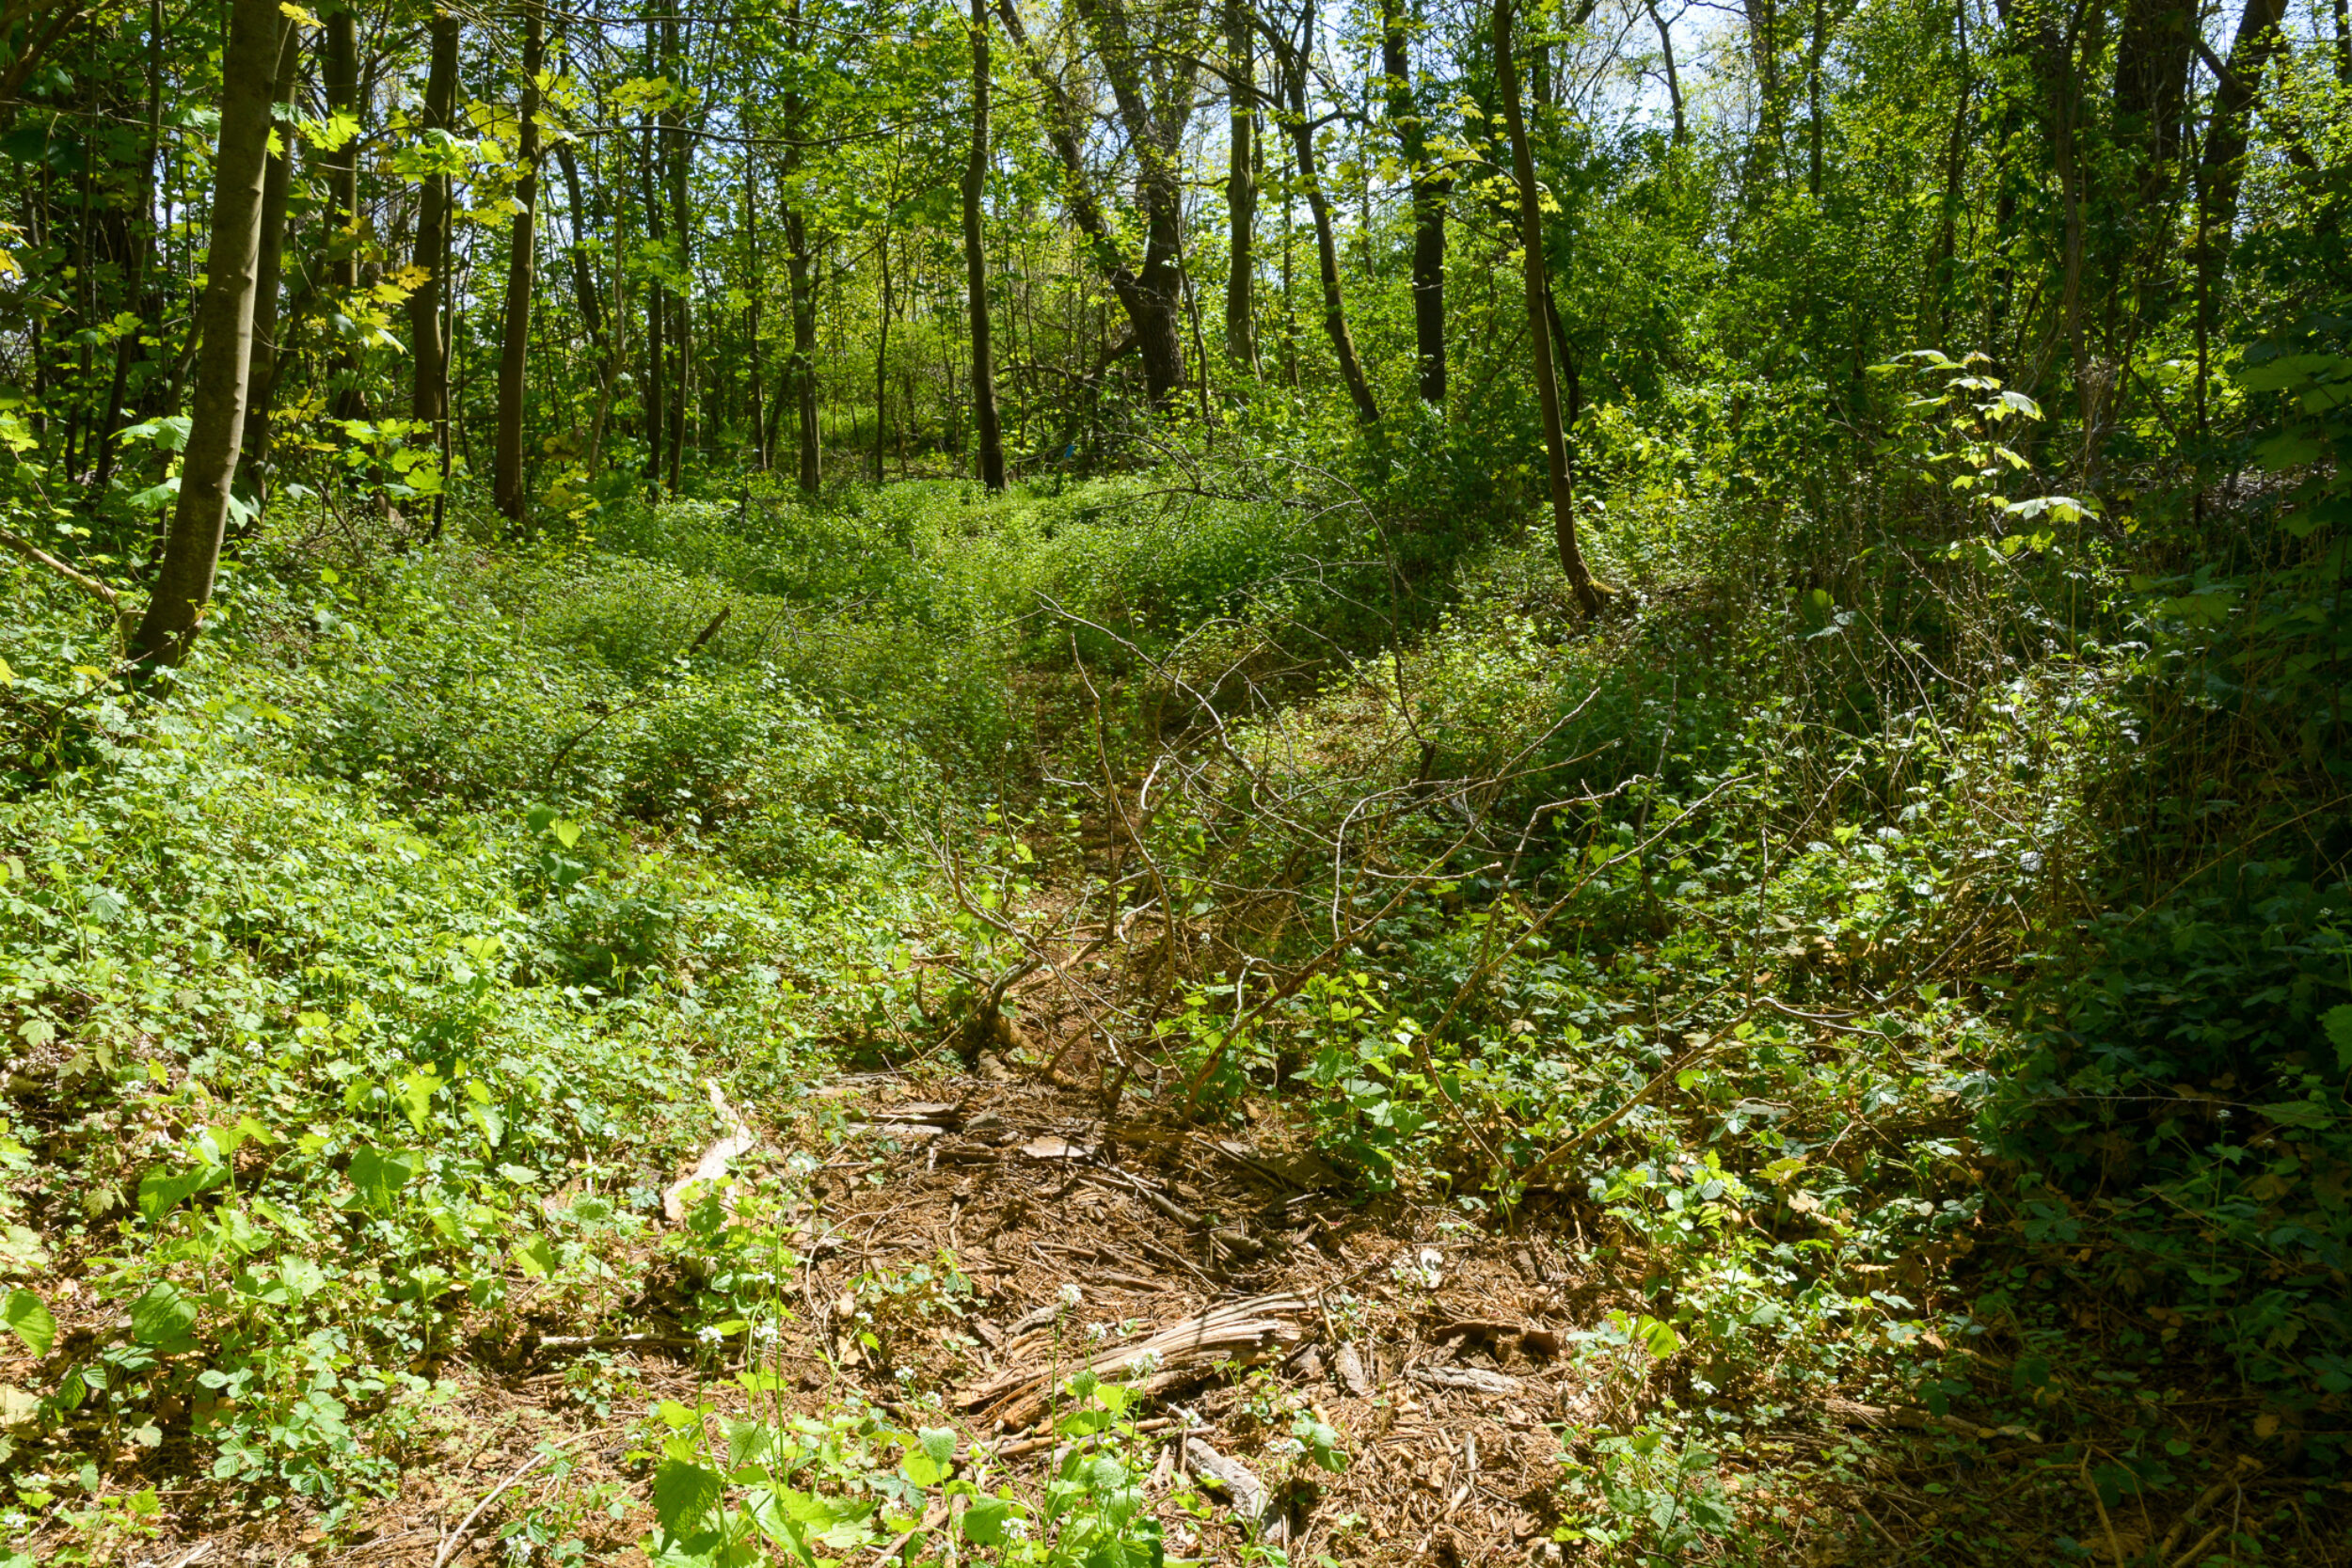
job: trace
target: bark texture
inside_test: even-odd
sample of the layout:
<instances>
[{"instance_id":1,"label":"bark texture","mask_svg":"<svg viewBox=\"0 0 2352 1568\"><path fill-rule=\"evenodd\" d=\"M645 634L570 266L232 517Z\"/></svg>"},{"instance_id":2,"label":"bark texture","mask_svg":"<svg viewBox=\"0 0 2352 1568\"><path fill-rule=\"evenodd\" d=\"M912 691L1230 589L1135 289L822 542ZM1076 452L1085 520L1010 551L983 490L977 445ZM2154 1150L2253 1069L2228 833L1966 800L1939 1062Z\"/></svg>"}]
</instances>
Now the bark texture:
<instances>
[{"instance_id":1,"label":"bark texture","mask_svg":"<svg viewBox=\"0 0 2352 1568\"><path fill-rule=\"evenodd\" d=\"M184 657L212 594L240 450L248 382L262 200L272 114L271 92L284 18L276 0L234 0L224 63L224 86L212 210L213 217L189 438L183 456L181 483L151 602L131 641L131 657L141 667L175 665Z\"/></svg>"}]
</instances>

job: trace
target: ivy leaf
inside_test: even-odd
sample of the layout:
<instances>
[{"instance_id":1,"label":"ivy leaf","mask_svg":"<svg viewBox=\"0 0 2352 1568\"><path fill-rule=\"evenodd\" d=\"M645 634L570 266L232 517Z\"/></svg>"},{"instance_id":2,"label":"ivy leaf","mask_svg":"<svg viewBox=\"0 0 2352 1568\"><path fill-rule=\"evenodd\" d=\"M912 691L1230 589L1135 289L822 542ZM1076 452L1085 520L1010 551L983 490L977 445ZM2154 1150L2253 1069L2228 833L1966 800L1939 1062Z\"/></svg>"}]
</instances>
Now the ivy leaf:
<instances>
[{"instance_id":1,"label":"ivy leaf","mask_svg":"<svg viewBox=\"0 0 2352 1568\"><path fill-rule=\"evenodd\" d=\"M39 1297L29 1291L19 1289L10 1291L0 1307L0 1319L25 1345L35 1357L45 1356L56 1340L56 1325L54 1317Z\"/></svg>"}]
</instances>

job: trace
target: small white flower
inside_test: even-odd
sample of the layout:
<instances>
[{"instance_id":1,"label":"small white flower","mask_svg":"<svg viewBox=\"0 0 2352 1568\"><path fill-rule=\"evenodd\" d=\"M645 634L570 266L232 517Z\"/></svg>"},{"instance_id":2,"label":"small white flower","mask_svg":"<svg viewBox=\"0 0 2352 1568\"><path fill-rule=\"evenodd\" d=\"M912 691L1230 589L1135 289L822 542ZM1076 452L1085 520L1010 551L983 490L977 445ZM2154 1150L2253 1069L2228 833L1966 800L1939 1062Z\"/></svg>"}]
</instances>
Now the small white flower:
<instances>
[{"instance_id":1,"label":"small white flower","mask_svg":"<svg viewBox=\"0 0 2352 1568\"><path fill-rule=\"evenodd\" d=\"M722 1341L723 1336L717 1326L707 1326L697 1331L697 1338L703 1344L715 1345Z\"/></svg>"},{"instance_id":2,"label":"small white flower","mask_svg":"<svg viewBox=\"0 0 2352 1568\"><path fill-rule=\"evenodd\" d=\"M899 1367L893 1375L902 1384L911 1386L916 1375L914 1369L911 1367Z\"/></svg>"},{"instance_id":3,"label":"small white flower","mask_svg":"<svg viewBox=\"0 0 2352 1568\"><path fill-rule=\"evenodd\" d=\"M1130 1364L1132 1370L1136 1376L1146 1378L1152 1376L1162 1368L1162 1354L1155 1349L1146 1349L1138 1354Z\"/></svg>"},{"instance_id":4,"label":"small white flower","mask_svg":"<svg viewBox=\"0 0 2352 1568\"><path fill-rule=\"evenodd\" d=\"M1101 1323L1087 1324L1087 1334L1089 1341L1099 1343L1106 1337L1110 1325Z\"/></svg>"},{"instance_id":5,"label":"small white flower","mask_svg":"<svg viewBox=\"0 0 2352 1568\"><path fill-rule=\"evenodd\" d=\"M1058 1297L1061 1304L1065 1308L1074 1308L1080 1305L1083 1299L1083 1294L1079 1286L1073 1282L1067 1282L1059 1287Z\"/></svg>"}]
</instances>

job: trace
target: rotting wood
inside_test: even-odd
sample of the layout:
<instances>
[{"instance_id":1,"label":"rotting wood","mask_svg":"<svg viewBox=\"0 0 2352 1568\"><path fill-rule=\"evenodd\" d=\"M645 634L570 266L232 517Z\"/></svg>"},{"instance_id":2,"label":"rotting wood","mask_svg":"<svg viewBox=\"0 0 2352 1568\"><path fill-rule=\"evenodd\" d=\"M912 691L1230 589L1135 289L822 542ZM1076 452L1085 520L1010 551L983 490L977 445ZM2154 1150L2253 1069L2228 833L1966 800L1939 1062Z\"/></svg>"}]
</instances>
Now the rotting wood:
<instances>
[{"instance_id":1,"label":"rotting wood","mask_svg":"<svg viewBox=\"0 0 2352 1568\"><path fill-rule=\"evenodd\" d=\"M1194 1475L1217 1485L1231 1497L1234 1513L1255 1531L1264 1527L1272 1499L1266 1485L1247 1465L1224 1455L1198 1437L1186 1436L1183 1446L1185 1464Z\"/></svg>"},{"instance_id":2,"label":"rotting wood","mask_svg":"<svg viewBox=\"0 0 2352 1568\"><path fill-rule=\"evenodd\" d=\"M993 1409L994 1419L1005 1426L1026 1426L1042 1415L1050 1403L1055 1381L1086 1370L1104 1378L1118 1377L1145 1366L1152 1369L1134 1380L1146 1394L1161 1393L1222 1360L1251 1364L1274 1349L1289 1349L1306 1337L1299 1321L1312 1311L1311 1304L1298 1295L1279 1292L1224 1304L1138 1339L1117 1345L1071 1366L1020 1365L957 1397L959 1404L969 1410Z\"/></svg>"},{"instance_id":3,"label":"rotting wood","mask_svg":"<svg viewBox=\"0 0 2352 1568\"><path fill-rule=\"evenodd\" d=\"M1478 1369L1448 1366L1423 1366L1411 1369L1407 1374L1412 1380L1431 1388L1466 1391L1491 1396L1504 1396L1520 1393L1525 1386L1522 1380L1511 1375Z\"/></svg>"},{"instance_id":4,"label":"rotting wood","mask_svg":"<svg viewBox=\"0 0 2352 1568\"><path fill-rule=\"evenodd\" d=\"M1343 1386L1352 1397L1371 1400L1375 1391L1357 1345L1351 1341L1341 1345L1335 1356L1335 1369Z\"/></svg>"}]
</instances>

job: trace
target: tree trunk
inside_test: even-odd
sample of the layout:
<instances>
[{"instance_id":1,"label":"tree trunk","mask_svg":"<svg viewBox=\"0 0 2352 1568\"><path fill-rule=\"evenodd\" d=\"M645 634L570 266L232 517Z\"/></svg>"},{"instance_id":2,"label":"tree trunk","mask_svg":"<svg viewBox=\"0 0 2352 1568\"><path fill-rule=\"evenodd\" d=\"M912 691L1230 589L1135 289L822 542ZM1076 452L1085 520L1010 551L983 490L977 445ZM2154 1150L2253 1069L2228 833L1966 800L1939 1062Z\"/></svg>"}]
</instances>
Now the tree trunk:
<instances>
[{"instance_id":1,"label":"tree trunk","mask_svg":"<svg viewBox=\"0 0 2352 1568\"><path fill-rule=\"evenodd\" d=\"M1148 398L1155 409L1164 408L1184 382L1180 298L1178 206L1182 194L1177 156L1194 86L1189 69L1152 72L1165 101L1156 108L1144 98L1143 72L1121 7L1087 0L1079 8L1092 33L1124 125L1141 166L1136 183L1147 239L1141 271L1130 268L1091 189L1081 144L1086 119L1029 44L1014 0L997 0L997 13L1045 99L1044 126L1066 176L1069 214L1128 318L1143 366Z\"/></svg>"},{"instance_id":2,"label":"tree trunk","mask_svg":"<svg viewBox=\"0 0 2352 1568\"><path fill-rule=\"evenodd\" d=\"M131 655L140 666L176 665L184 656L212 593L239 453L247 388L262 209L272 117L271 92L284 20L276 0L234 0L224 60L224 83L205 289L200 305L202 336L180 487L152 597L131 641Z\"/></svg>"},{"instance_id":3,"label":"tree trunk","mask_svg":"<svg viewBox=\"0 0 2352 1568\"><path fill-rule=\"evenodd\" d=\"M518 209L513 220L499 373L493 490L496 508L512 522L523 521L527 500L522 436L534 275L536 172L540 99L537 78L543 65L544 16L541 0L522 0L523 40L517 150L518 173L512 196Z\"/></svg>"},{"instance_id":4,"label":"tree trunk","mask_svg":"<svg viewBox=\"0 0 2352 1568\"><path fill-rule=\"evenodd\" d=\"M1807 56L1808 134L1808 193L1818 200L1822 193L1824 151L1824 127L1822 95L1822 64L1828 41L1828 25L1825 0L1814 0Z\"/></svg>"},{"instance_id":5,"label":"tree trunk","mask_svg":"<svg viewBox=\"0 0 2352 1568\"><path fill-rule=\"evenodd\" d=\"M433 427L435 442L445 453L449 448L445 389L447 379L442 312L450 283L447 274L453 199L453 176L432 174L422 183L414 262L423 277L405 301L410 325L412 372L411 415ZM432 20L428 74L423 108L423 127L428 132L449 133L453 123L462 24L453 12L437 11Z\"/></svg>"},{"instance_id":6,"label":"tree trunk","mask_svg":"<svg viewBox=\"0 0 2352 1568\"><path fill-rule=\"evenodd\" d=\"M2269 63L2282 44L2280 23L2285 9L2284 0L2247 0L2210 114L2198 171L2198 240L2195 247L2198 280L2198 321L2201 333L2208 335L2217 328L2226 263L2231 253L2243 182L2250 126Z\"/></svg>"},{"instance_id":7,"label":"tree trunk","mask_svg":"<svg viewBox=\"0 0 2352 1568\"><path fill-rule=\"evenodd\" d=\"M1328 200L1318 177L1312 126L1307 115L1307 71L1312 52L1311 14L1304 41L1295 54L1285 49L1282 65L1290 104L1288 126L1300 184L1308 199L1316 237L1324 323L1352 401L1362 423L1377 423L1380 411L1346 325L1337 249Z\"/></svg>"},{"instance_id":8,"label":"tree trunk","mask_svg":"<svg viewBox=\"0 0 2352 1568\"><path fill-rule=\"evenodd\" d=\"M1229 161L1226 189L1229 222L1229 271L1225 300L1226 349L1232 361L1257 375L1260 368L1254 315L1254 223L1258 196L1253 156L1257 124L1254 59L1246 0L1226 0L1224 13L1229 77Z\"/></svg>"},{"instance_id":9,"label":"tree trunk","mask_svg":"<svg viewBox=\"0 0 2352 1568\"><path fill-rule=\"evenodd\" d=\"M771 453L766 407L765 372L762 336L765 281L760 263L757 198L757 155L755 150L746 149L743 182L745 236L747 261L745 282L746 309L748 423L751 431L755 469L763 473L770 469Z\"/></svg>"},{"instance_id":10,"label":"tree trunk","mask_svg":"<svg viewBox=\"0 0 2352 1568\"><path fill-rule=\"evenodd\" d=\"M1556 546L1562 568L1581 610L1589 616L1601 609L1602 594L1583 562L1578 540L1570 477L1548 315L1549 288L1544 257L1540 199L1510 45L1512 20L1509 0L1497 0L1492 14L1493 49L1518 191L1527 314L1547 459Z\"/></svg>"},{"instance_id":11,"label":"tree trunk","mask_svg":"<svg viewBox=\"0 0 2352 1568\"><path fill-rule=\"evenodd\" d=\"M249 492L258 506L265 499L271 438L272 403L281 362L279 351L279 298L289 192L294 119L290 106L299 57L299 27L284 25L271 90L274 119L278 105L290 105L277 125L280 150L270 156L265 173L257 255L251 349L247 375L248 396L240 443Z\"/></svg>"},{"instance_id":12,"label":"tree trunk","mask_svg":"<svg viewBox=\"0 0 2352 1568\"><path fill-rule=\"evenodd\" d=\"M2154 222L2179 182L2185 108L2196 40L2194 10L2176 0L2124 0L2115 53L2113 104L2116 137L2132 155L2134 184L2140 211L2136 215L2148 225L2142 241L2153 243L2158 232L2170 232L2171 222Z\"/></svg>"},{"instance_id":13,"label":"tree trunk","mask_svg":"<svg viewBox=\"0 0 2352 1568\"><path fill-rule=\"evenodd\" d=\"M890 264L890 232L885 220L880 243L880 315L874 375L876 420L872 451L871 476L876 485L882 483L887 404L887 347L893 306L893 279Z\"/></svg>"},{"instance_id":14,"label":"tree trunk","mask_svg":"<svg viewBox=\"0 0 2352 1568\"><path fill-rule=\"evenodd\" d=\"M1658 10L1654 0L1645 0L1647 13L1660 38L1663 68L1673 119L1673 145L1680 148L1687 140L1687 122L1671 29Z\"/></svg>"},{"instance_id":15,"label":"tree trunk","mask_svg":"<svg viewBox=\"0 0 2352 1568\"><path fill-rule=\"evenodd\" d=\"M329 281L338 297L335 309L342 309L358 282L358 141L356 134L321 158L327 188L326 238L330 261ZM357 0L342 0L325 19L326 34L322 73L328 116L348 116L356 124L360 111ZM357 348L346 341L338 358L337 375L342 382L331 403L337 418L355 419L361 414L358 382L361 368Z\"/></svg>"},{"instance_id":16,"label":"tree trunk","mask_svg":"<svg viewBox=\"0 0 2352 1568\"><path fill-rule=\"evenodd\" d=\"M608 353L604 314L589 252L586 211L573 147L569 140L562 140L555 149L566 187L567 204L571 226L570 266L578 307L583 326L600 353Z\"/></svg>"},{"instance_id":17,"label":"tree trunk","mask_svg":"<svg viewBox=\"0 0 2352 1568\"><path fill-rule=\"evenodd\" d=\"M970 151L964 184L962 215L972 363L972 396L979 470L987 491L1000 492L1006 487L1006 468L994 384L983 228L983 203L990 159L990 57L988 0L969 0L973 62L973 107Z\"/></svg>"},{"instance_id":18,"label":"tree trunk","mask_svg":"<svg viewBox=\"0 0 2352 1568\"><path fill-rule=\"evenodd\" d=\"M821 438L816 369L816 306L811 254L803 215L795 209L787 213L787 264L792 298L793 356L792 377L798 429L797 482L803 495L816 496L821 484Z\"/></svg>"},{"instance_id":19,"label":"tree trunk","mask_svg":"<svg viewBox=\"0 0 2352 1568\"><path fill-rule=\"evenodd\" d=\"M688 416L693 395L695 364L692 310L692 218L691 207L689 140L679 110L674 104L661 110L662 142L671 209L667 218L675 235L681 285L673 302L669 331L672 372L667 409L669 421L665 453L668 489L675 495L682 491L683 454L688 437ZM662 19L661 31L665 77L681 86L686 50L678 10L683 9L682 0Z\"/></svg>"},{"instance_id":20,"label":"tree trunk","mask_svg":"<svg viewBox=\"0 0 2352 1568\"><path fill-rule=\"evenodd\" d=\"M160 147L163 30L162 0L151 0L147 58L147 130L137 187L138 239L131 253L124 284L127 308L135 313L148 314L143 292L147 276L156 263L157 230L155 215L156 166ZM118 450L114 441L115 422L123 416L130 367L140 353L140 333L128 332L116 341L114 367L99 435L99 446L92 483L95 494L104 496L114 472Z\"/></svg>"},{"instance_id":21,"label":"tree trunk","mask_svg":"<svg viewBox=\"0 0 2352 1568\"><path fill-rule=\"evenodd\" d=\"M1447 390L1444 278L1446 205L1452 180L1428 165L1424 120L1413 95L1406 25L1402 0L1382 0L1383 58L1390 118L1412 187L1414 243L1412 272L1419 394L1422 402L1443 408Z\"/></svg>"}]
</instances>

